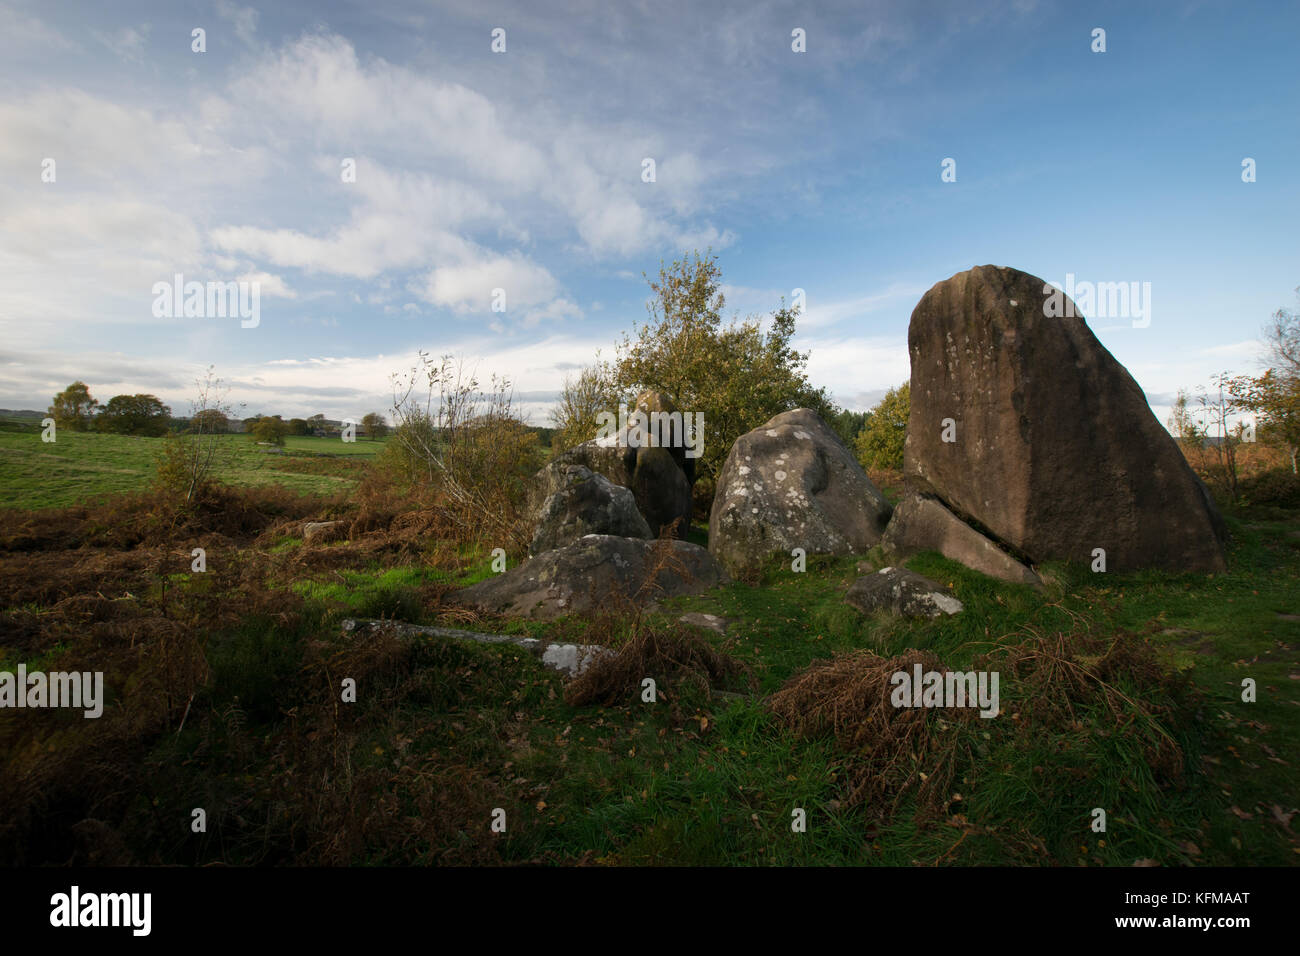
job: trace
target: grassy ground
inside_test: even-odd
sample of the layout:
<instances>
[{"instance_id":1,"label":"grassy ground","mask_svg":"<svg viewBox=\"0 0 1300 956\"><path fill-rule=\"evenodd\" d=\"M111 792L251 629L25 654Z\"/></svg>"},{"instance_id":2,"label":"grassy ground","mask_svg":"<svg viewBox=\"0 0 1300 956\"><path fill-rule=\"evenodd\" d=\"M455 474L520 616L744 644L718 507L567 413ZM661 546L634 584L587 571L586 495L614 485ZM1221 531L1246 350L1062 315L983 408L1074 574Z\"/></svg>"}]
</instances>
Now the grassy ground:
<instances>
[{"instance_id":1,"label":"grassy ground","mask_svg":"<svg viewBox=\"0 0 1300 956\"><path fill-rule=\"evenodd\" d=\"M0 431L0 504L6 507L36 508L63 507L81 503L97 496L138 491L152 478L155 460L165 439L76 432L61 430L55 443L43 443L38 432ZM222 481L234 485L279 484L295 491L328 494L355 483L360 474L352 460L372 457L383 445L383 440L345 443L338 439L310 437L287 437L282 455L257 444L248 435L231 435L224 437L230 463L217 474Z\"/></svg>"},{"instance_id":2,"label":"grassy ground","mask_svg":"<svg viewBox=\"0 0 1300 956\"><path fill-rule=\"evenodd\" d=\"M1223 575L1093 574L1085 568L1053 565L1044 592L993 581L935 555L919 555L909 566L950 586L967 607L961 615L933 622L862 616L842 602L859 558L812 558L802 574L774 564L759 584L740 583L664 606L649 622L666 631L686 609L720 614L732 622L725 636L702 630L697 635L750 670L717 693L648 662L659 696L645 703L638 682L606 704L566 704L566 683L517 648L354 640L338 628L343 617L380 617L617 645L628 636L626 623L573 618L545 624L484 618L450 606L445 592L489 574L490 556L393 522L361 525L348 541L307 546L300 523L318 515L306 498L265 508L268 518L246 531L194 528L125 550L40 536L42 524L0 531L0 665L71 669L88 661L106 669L115 704L89 737L81 723L21 726L10 713L0 720L0 778L0 807L13 803L0 832L21 859L190 863L480 863L969 865L1295 864L1300 861L1294 743L1300 731L1300 513L1251 508L1232 515L1231 571ZM770 695L812 663L866 649L887 657L918 649L960 669L1058 634L1077 645L1117 646L1125 633L1161 667L1156 683L1121 670L1108 679L1115 696L1073 699L1070 719L1045 728L1038 710L1065 686L1033 684L1003 659L1002 718L927 726L933 742L954 744L955 773L936 797L905 789L895 804L853 802L850 785L862 758L827 737L800 735L772 714ZM103 469L140 467L141 452L126 440L84 435L82 464L94 449ZM267 479L299 456L265 458L246 446L251 476ZM208 547L208 573L188 572L190 547ZM186 827L195 805L208 811L208 833L193 835ZM357 683L357 703L339 705L343 678ZM1109 815L1105 834L1089 829L1098 806ZM1244 677L1258 684L1255 704L1240 699ZM1169 767L1152 758L1152 742L1170 747ZM932 750L911 769L934 772ZM119 473L101 469L99 491ZM801 809L807 831L790 826ZM490 827L503 810L505 833Z\"/></svg>"}]
</instances>

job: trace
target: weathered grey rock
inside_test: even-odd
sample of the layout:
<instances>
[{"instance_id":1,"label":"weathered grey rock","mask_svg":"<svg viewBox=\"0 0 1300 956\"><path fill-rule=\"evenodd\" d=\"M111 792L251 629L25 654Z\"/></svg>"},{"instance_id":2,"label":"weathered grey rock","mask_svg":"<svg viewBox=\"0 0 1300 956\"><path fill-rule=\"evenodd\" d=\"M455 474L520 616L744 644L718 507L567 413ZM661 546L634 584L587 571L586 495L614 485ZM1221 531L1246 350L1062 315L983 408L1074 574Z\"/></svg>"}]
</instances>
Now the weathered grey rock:
<instances>
[{"instance_id":1,"label":"weathered grey rock","mask_svg":"<svg viewBox=\"0 0 1300 956\"><path fill-rule=\"evenodd\" d=\"M638 394L634 407L652 421L652 440L662 441L662 446L668 451L687 481L688 488L694 483L696 459L687 455L687 450L684 420L680 418L681 411L669 396L662 391L648 390ZM653 420L656 415L663 417L658 429L653 429Z\"/></svg>"},{"instance_id":2,"label":"weathered grey rock","mask_svg":"<svg viewBox=\"0 0 1300 956\"><path fill-rule=\"evenodd\" d=\"M622 446L616 443L618 435L605 439L593 439L570 448L555 458L548 466L567 464L577 464L605 477L617 485L630 488L632 475L635 468L636 449Z\"/></svg>"},{"instance_id":3,"label":"weathered grey rock","mask_svg":"<svg viewBox=\"0 0 1300 956\"><path fill-rule=\"evenodd\" d=\"M1179 570L1224 570L1224 525L1203 484L1193 474L1171 436L1153 416L1140 387L1094 336L1069 299L1037 277L1009 268L982 265L934 285L917 304L910 322L911 401L904 470L910 487L937 497L958 517L975 521L998 541L1036 562L1052 559L1091 561L1094 548L1105 549L1109 570L1155 567ZM956 441L944 442L944 419L953 419Z\"/></svg>"},{"instance_id":4,"label":"weathered grey rock","mask_svg":"<svg viewBox=\"0 0 1300 956\"><path fill-rule=\"evenodd\" d=\"M386 630L392 631L400 640L413 641L437 639L483 644L510 644L521 648L538 657L543 665L571 677L580 675L593 663L614 653L608 649L600 646L545 642L535 638L468 631L441 627L417 625L391 620L360 620L348 619L341 622L344 633L365 633L374 634Z\"/></svg>"},{"instance_id":5,"label":"weathered grey rock","mask_svg":"<svg viewBox=\"0 0 1300 956\"><path fill-rule=\"evenodd\" d=\"M962 603L948 590L930 579L905 569L888 566L875 573L858 578L846 593L845 599L850 605L865 613L888 610L903 616L936 618L941 615L953 615L964 610Z\"/></svg>"},{"instance_id":6,"label":"weathered grey rock","mask_svg":"<svg viewBox=\"0 0 1300 956\"><path fill-rule=\"evenodd\" d=\"M670 526L675 528L676 537L684 537L690 526L692 511L691 488L684 473L678 466L669 450L660 446L637 449L635 469L631 481L631 488L636 504L655 537Z\"/></svg>"},{"instance_id":7,"label":"weathered grey rock","mask_svg":"<svg viewBox=\"0 0 1300 956\"><path fill-rule=\"evenodd\" d=\"M654 535L658 536L661 528L679 519L679 535L683 537L691 522L691 489L695 474L695 459L688 456L679 411L667 394L646 390L638 396L634 409L647 415L679 416L656 429L645 423L630 421L626 428L611 435L582 443L562 453L541 472L530 493L527 511L536 512L545 498L555 490L545 472L563 465L580 465L632 491L638 507ZM651 444L663 438L663 446Z\"/></svg>"},{"instance_id":8,"label":"weathered grey rock","mask_svg":"<svg viewBox=\"0 0 1300 956\"><path fill-rule=\"evenodd\" d=\"M842 554L866 551L878 543L891 511L889 504L839 438L811 409L799 409L777 415L764 425L738 438L719 473L709 526L709 549L728 570L735 574L755 567L771 554L789 555L797 547L809 554Z\"/></svg>"},{"instance_id":9,"label":"weathered grey rock","mask_svg":"<svg viewBox=\"0 0 1300 956\"><path fill-rule=\"evenodd\" d=\"M727 575L704 548L679 540L664 542L604 535L588 535L575 543L535 556L517 567L455 593L451 600L495 613L541 619L592 609L614 596L647 602L684 594L695 594L727 581ZM682 568L663 567L648 587L644 587L655 559L657 546L671 548L671 560Z\"/></svg>"},{"instance_id":10,"label":"weathered grey rock","mask_svg":"<svg viewBox=\"0 0 1300 956\"><path fill-rule=\"evenodd\" d=\"M538 480L545 488L552 489L535 516L535 528L529 552L534 555L573 543L588 534L609 534L623 537L652 538L651 529L638 509L632 492L583 466L574 464L553 464L542 470L547 473Z\"/></svg>"},{"instance_id":11,"label":"weathered grey rock","mask_svg":"<svg viewBox=\"0 0 1300 956\"><path fill-rule=\"evenodd\" d=\"M322 522L306 522L303 527L303 540L305 544L322 544L338 540L345 536L346 530L342 521L326 521Z\"/></svg>"},{"instance_id":12,"label":"weathered grey rock","mask_svg":"<svg viewBox=\"0 0 1300 956\"><path fill-rule=\"evenodd\" d=\"M893 560L898 561L922 551L935 551L974 570L998 579L1019 583L1040 584L1039 578L1033 571L969 525L963 522L935 499L909 494L896 506L882 539L882 550Z\"/></svg>"},{"instance_id":13,"label":"weathered grey rock","mask_svg":"<svg viewBox=\"0 0 1300 956\"><path fill-rule=\"evenodd\" d=\"M679 618L680 622L693 626L714 631L719 634L725 634L730 623L726 618L716 615L698 612L691 612L683 615Z\"/></svg>"}]
</instances>

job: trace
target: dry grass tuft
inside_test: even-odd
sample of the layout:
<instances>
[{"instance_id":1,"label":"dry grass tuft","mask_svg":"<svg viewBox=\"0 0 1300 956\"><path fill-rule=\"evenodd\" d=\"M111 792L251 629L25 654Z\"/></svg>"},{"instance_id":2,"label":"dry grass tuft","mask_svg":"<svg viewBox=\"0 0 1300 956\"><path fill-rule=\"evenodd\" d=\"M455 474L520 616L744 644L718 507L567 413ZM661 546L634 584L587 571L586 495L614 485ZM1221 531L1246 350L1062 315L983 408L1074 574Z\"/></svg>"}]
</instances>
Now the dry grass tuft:
<instances>
[{"instance_id":1,"label":"dry grass tuft","mask_svg":"<svg viewBox=\"0 0 1300 956\"><path fill-rule=\"evenodd\" d=\"M565 700L569 706L576 707L594 703L609 706L629 703L640 692L642 681L648 677L654 678L657 686L675 688L678 693L692 685L703 692L724 688L737 679L747 675L746 668L736 660L714 648L707 639L679 625L667 630L643 626L612 655L599 659L566 685Z\"/></svg>"},{"instance_id":2,"label":"dry grass tuft","mask_svg":"<svg viewBox=\"0 0 1300 956\"><path fill-rule=\"evenodd\" d=\"M960 759L966 755L955 726L976 717L974 709L943 711L925 708L895 707L890 700L892 675L900 671L910 671L919 663L924 671L946 673L948 669L932 654L915 650L887 659L864 649L817 662L795 676L770 698L769 707L780 722L803 737L832 736L841 750L854 758L847 770L848 804L866 804L882 813L892 813L906 793L915 789L920 809L939 813L947 801L948 787Z\"/></svg>"}]
</instances>

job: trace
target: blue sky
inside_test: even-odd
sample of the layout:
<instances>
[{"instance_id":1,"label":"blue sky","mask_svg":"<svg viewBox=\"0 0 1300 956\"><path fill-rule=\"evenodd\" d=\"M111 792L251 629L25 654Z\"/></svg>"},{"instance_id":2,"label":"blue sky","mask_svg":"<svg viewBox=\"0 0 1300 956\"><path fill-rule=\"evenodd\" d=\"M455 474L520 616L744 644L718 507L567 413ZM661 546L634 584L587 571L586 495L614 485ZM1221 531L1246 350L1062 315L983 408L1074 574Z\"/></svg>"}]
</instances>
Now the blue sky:
<instances>
[{"instance_id":1,"label":"blue sky","mask_svg":"<svg viewBox=\"0 0 1300 956\"><path fill-rule=\"evenodd\" d=\"M1296 306L1300 274L1300 86L1294 50L1300 7L1287 3L677 3L302 3L0 3L0 406L45 408L54 392L80 377L102 401L121 392L151 391L186 412L197 374L212 364L248 412L351 417L391 405L390 375L409 367L416 350L460 355L486 373L510 375L526 411L539 424L564 378L645 318L645 279L664 260L710 246L720 257L730 312L765 315L800 287L808 305L795 344L811 353L809 375L849 408L867 408L908 375L906 332L911 309L929 286L975 264L1011 265L1050 280L1151 283L1150 325L1088 315L1100 339L1140 382L1162 421L1174 390L1206 383L1215 371L1256 371L1259 329L1275 309ZM258 281L261 321L153 316L152 285L177 273L195 281ZM491 312L492 288L506 289L507 311ZM343 158L356 159L356 183L340 181ZM206 30L206 53L191 51L193 28ZM1243 158L1256 160L1257 181L1242 183ZM1106 53L1091 52L1095 27L1106 29ZM941 182L943 159L956 160L956 182ZM656 160L656 182L642 182L643 158ZM791 51L793 29L806 31L806 53ZM505 29L506 52L493 53L491 31ZM41 182L44 159L56 160L56 181Z\"/></svg>"}]
</instances>

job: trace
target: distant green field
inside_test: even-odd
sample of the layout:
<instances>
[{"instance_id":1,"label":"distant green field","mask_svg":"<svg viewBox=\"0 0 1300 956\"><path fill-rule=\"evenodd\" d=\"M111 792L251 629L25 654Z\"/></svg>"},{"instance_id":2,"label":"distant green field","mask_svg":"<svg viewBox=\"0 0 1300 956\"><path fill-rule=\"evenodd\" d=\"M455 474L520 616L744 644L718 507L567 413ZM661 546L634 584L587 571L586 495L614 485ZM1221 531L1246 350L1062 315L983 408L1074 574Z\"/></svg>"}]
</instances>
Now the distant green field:
<instances>
[{"instance_id":1,"label":"distant green field","mask_svg":"<svg viewBox=\"0 0 1300 956\"><path fill-rule=\"evenodd\" d=\"M42 443L39 432L0 431L0 507L38 508L71 506L99 496L142 490L152 478L155 462L165 439L62 431L54 443ZM288 437L282 455L257 444L247 435L224 436L234 454L232 465L216 473L219 479L233 485L279 484L299 492L328 493L353 485L359 477L358 460L371 457L383 447L383 440L344 443L340 438Z\"/></svg>"}]
</instances>

